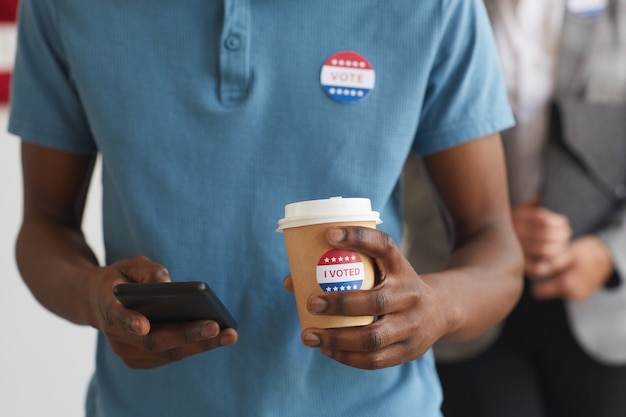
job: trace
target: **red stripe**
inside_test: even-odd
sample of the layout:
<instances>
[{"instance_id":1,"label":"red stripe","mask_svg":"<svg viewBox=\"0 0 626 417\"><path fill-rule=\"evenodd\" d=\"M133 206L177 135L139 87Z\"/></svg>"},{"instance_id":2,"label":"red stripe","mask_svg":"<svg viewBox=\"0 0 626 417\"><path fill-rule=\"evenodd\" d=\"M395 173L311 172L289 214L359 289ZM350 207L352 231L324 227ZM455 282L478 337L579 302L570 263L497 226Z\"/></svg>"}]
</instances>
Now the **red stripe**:
<instances>
[{"instance_id":1,"label":"red stripe","mask_svg":"<svg viewBox=\"0 0 626 417\"><path fill-rule=\"evenodd\" d=\"M0 103L7 103L9 100L10 87L11 73L0 72Z\"/></svg>"},{"instance_id":2,"label":"red stripe","mask_svg":"<svg viewBox=\"0 0 626 417\"><path fill-rule=\"evenodd\" d=\"M15 22L17 13L18 0L0 0L0 22Z\"/></svg>"}]
</instances>

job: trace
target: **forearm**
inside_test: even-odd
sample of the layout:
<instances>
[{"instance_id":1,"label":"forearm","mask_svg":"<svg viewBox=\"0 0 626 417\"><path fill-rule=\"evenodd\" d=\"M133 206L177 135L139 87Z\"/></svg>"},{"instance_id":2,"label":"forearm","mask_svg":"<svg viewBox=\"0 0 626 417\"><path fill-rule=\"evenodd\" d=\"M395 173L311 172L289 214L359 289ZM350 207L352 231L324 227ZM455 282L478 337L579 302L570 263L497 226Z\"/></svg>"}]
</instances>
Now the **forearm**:
<instances>
[{"instance_id":1,"label":"forearm","mask_svg":"<svg viewBox=\"0 0 626 417\"><path fill-rule=\"evenodd\" d=\"M97 258L87 244L81 232L74 229L43 220L31 220L27 219L22 226L16 244L16 258L18 267L25 282L37 300L46 308L57 315L77 324L93 324L90 314L89 303L90 298L88 292L90 281L89 277L98 265Z\"/></svg>"},{"instance_id":2,"label":"forearm","mask_svg":"<svg viewBox=\"0 0 626 417\"><path fill-rule=\"evenodd\" d=\"M443 337L449 340L460 341L471 340L498 323L508 315L518 300L523 286L523 266L521 249L508 225L501 224L486 228L459 245L453 252L446 268L441 272L422 276L425 282L442 293L450 331Z\"/></svg>"},{"instance_id":3,"label":"forearm","mask_svg":"<svg viewBox=\"0 0 626 417\"><path fill-rule=\"evenodd\" d=\"M501 141L499 135L493 134L453 148L448 151L429 156L425 160L435 186L452 219L455 239L454 249L446 269L442 272L424 277L428 284L440 292L447 324L447 330L444 337L454 340L467 340L478 336L483 332L503 319L512 309L521 293L523 282L523 260L521 248L513 228L506 179L506 173Z\"/></svg>"}]
</instances>

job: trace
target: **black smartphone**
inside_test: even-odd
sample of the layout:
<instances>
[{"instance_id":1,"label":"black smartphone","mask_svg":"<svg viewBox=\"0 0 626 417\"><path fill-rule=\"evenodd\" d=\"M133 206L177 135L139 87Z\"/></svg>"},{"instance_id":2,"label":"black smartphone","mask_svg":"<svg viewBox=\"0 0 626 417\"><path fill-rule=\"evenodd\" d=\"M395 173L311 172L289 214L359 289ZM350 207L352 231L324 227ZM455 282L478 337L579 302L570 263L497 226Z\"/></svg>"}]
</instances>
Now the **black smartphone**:
<instances>
[{"instance_id":1,"label":"black smartphone","mask_svg":"<svg viewBox=\"0 0 626 417\"><path fill-rule=\"evenodd\" d=\"M207 284L201 281L189 281L185 282L145 283L124 283L116 285L113 289L114 296L127 308L135 310L146 316L152 324L155 324L207 319L214 320L223 328L230 328L237 329L237 323L224 305Z\"/></svg>"}]
</instances>

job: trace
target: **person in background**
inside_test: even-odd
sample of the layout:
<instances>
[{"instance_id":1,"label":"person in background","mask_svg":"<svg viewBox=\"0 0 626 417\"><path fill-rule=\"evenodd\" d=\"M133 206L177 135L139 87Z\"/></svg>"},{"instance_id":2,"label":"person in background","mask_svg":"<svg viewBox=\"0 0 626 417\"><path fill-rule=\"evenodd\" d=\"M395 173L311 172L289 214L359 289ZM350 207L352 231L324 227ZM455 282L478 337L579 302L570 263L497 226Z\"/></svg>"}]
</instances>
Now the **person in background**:
<instances>
[{"instance_id":1,"label":"person in background","mask_svg":"<svg viewBox=\"0 0 626 417\"><path fill-rule=\"evenodd\" d=\"M21 0L9 130L21 138L25 213L16 245L17 262L25 283L42 305L62 318L98 329L96 367L87 396L87 417L201 416L342 416L440 416L441 393L431 347L438 339L467 340L477 336L509 313L521 293L522 254L512 226L500 132L513 124L486 11L481 0L363 1L270 2L245 0L179 1ZM336 196L369 198L384 222L379 230L343 227L330 229L326 240L336 248L352 248L375 258L378 284L372 290L318 294L307 301L313 314L378 316L370 326L336 329L300 328L293 295L283 289L292 287L283 237L275 231L287 203ZM456 244L447 268L439 273L418 275L398 249L402 226L400 173L409 153L422 154L442 200L454 219ZM152 326L145 316L121 306L111 291L116 284L127 282L164 282L206 280L239 324L238 330L221 328L212 320ZM103 228L106 257L100 265L81 230L85 198L97 157L102 160Z\"/></svg>"},{"instance_id":2,"label":"person in background","mask_svg":"<svg viewBox=\"0 0 626 417\"><path fill-rule=\"evenodd\" d=\"M443 412L446 417L617 417L626 415L626 288L623 280L626 263L626 223L624 219L626 168L626 2L591 0L486 0L516 121L516 127L503 132L515 228L525 254L525 288L521 301L503 324L471 343L461 344L439 343L436 348L437 365L444 392Z\"/></svg>"}]
</instances>

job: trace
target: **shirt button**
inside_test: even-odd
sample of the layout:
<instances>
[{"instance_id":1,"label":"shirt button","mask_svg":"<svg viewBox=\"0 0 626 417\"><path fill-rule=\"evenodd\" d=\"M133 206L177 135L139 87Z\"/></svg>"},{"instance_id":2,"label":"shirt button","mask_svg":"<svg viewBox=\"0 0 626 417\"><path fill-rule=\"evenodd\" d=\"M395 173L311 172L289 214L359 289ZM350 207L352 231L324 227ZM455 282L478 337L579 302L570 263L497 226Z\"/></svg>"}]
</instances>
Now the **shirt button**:
<instances>
[{"instance_id":1,"label":"shirt button","mask_svg":"<svg viewBox=\"0 0 626 417\"><path fill-rule=\"evenodd\" d=\"M226 48L227 49L231 51L237 51L241 46L241 40L239 36L235 35L230 35L225 39L224 44Z\"/></svg>"}]
</instances>

